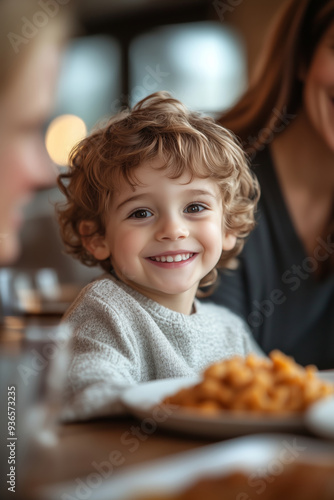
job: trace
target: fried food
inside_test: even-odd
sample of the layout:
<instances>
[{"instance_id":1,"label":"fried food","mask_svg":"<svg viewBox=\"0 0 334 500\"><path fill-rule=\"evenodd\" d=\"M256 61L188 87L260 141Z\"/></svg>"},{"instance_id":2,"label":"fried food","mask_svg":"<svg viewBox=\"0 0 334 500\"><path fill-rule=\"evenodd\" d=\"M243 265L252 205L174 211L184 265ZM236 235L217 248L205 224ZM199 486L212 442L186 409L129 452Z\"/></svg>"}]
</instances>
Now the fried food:
<instances>
[{"instance_id":1,"label":"fried food","mask_svg":"<svg viewBox=\"0 0 334 500\"><path fill-rule=\"evenodd\" d=\"M220 411L226 410L260 412L268 414L297 413L303 412L316 401L334 393L334 385L320 379L317 375L317 370L315 366L311 365L304 368L295 362L293 358L285 355L277 349L270 353L269 358L262 358L250 353L246 358L237 356L211 365L204 371L202 380L194 386L182 389L175 394L164 399L163 403L178 405L182 408L196 410L206 414L215 414Z\"/></svg>"}]
</instances>

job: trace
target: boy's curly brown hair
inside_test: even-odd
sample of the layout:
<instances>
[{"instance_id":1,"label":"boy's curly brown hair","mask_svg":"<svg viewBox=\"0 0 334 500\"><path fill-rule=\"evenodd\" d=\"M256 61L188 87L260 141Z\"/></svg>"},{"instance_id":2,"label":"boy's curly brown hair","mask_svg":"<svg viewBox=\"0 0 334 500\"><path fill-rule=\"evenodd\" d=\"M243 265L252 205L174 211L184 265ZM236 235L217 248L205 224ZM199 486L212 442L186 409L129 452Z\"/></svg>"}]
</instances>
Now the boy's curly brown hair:
<instances>
[{"instance_id":1,"label":"boy's curly brown hair","mask_svg":"<svg viewBox=\"0 0 334 500\"><path fill-rule=\"evenodd\" d=\"M239 254L244 244L245 239L254 226L254 213L259 195L259 185L249 168L245 154L232 133L214 122L212 118L190 111L180 102L166 92L156 92L141 101L131 109L120 113L75 146L70 155L70 165L68 171L59 175L58 180L59 188L66 198L66 203L56 205L61 234L67 251L83 263L89 266L100 264L104 270L111 271L110 259L99 261L87 251L83 244L83 237L78 228L82 221L93 221L96 233L105 235L105 216L115 191L121 180L125 180L132 186L136 185L136 168L144 162L158 157L163 159L164 163L162 167L170 178L179 178L186 169L192 177L209 178L216 180L222 195L226 231L234 234L237 238L236 246L232 250L223 252L217 267L228 267L235 256ZM199 286L205 286L214 281L217 274L216 268L210 276L204 278Z\"/></svg>"}]
</instances>

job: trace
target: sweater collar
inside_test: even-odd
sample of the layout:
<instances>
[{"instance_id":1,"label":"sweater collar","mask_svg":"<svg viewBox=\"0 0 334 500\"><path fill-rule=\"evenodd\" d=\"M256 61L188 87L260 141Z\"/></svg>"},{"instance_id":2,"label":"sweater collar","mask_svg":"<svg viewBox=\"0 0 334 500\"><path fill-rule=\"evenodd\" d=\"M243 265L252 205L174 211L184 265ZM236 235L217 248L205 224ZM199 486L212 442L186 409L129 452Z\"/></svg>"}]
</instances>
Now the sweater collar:
<instances>
[{"instance_id":1,"label":"sweater collar","mask_svg":"<svg viewBox=\"0 0 334 500\"><path fill-rule=\"evenodd\" d=\"M121 288L128 294L134 298L144 309L157 315L167 317L165 316L181 317L179 316L189 317L197 315L201 307L201 304L199 300L195 298L193 305L193 312L189 315L183 314L168 308L149 298L137 291L132 288L119 279L114 273L102 276L105 278L109 278Z\"/></svg>"}]
</instances>

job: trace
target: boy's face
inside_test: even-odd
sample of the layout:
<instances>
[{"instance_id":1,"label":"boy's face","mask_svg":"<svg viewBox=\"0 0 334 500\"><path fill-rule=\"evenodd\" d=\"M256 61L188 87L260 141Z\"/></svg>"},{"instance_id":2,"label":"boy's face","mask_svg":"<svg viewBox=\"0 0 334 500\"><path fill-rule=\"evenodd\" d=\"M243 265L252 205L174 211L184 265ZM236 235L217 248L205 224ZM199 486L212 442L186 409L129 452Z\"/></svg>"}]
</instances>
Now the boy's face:
<instances>
[{"instance_id":1,"label":"boy's face","mask_svg":"<svg viewBox=\"0 0 334 500\"><path fill-rule=\"evenodd\" d=\"M88 248L99 260L110 257L113 268L121 280L148 297L165 306L186 314L190 312L193 300L200 280L214 268L220 258L222 249L228 250L234 247L236 239L233 235L224 233L223 203L219 189L214 180L195 178L189 183L190 176L187 172L177 179L168 179L166 170L156 170L163 163L157 159L140 165L135 173L139 185L134 188L124 181L118 194L115 195L106 220L106 233L104 237L96 237L95 246Z\"/></svg>"}]
</instances>

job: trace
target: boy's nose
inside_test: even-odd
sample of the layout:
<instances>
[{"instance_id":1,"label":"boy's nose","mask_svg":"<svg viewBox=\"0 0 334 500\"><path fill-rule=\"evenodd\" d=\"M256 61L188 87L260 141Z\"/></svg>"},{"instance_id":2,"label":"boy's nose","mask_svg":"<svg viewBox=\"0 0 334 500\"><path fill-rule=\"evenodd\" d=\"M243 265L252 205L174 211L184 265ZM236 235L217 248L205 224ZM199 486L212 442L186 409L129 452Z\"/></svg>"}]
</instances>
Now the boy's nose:
<instances>
[{"instance_id":1,"label":"boy's nose","mask_svg":"<svg viewBox=\"0 0 334 500\"><path fill-rule=\"evenodd\" d=\"M180 239L186 239L189 235L189 231L187 225L182 221L177 218L167 218L164 220L162 220L156 232L156 238L159 240L169 240L174 241Z\"/></svg>"}]
</instances>

